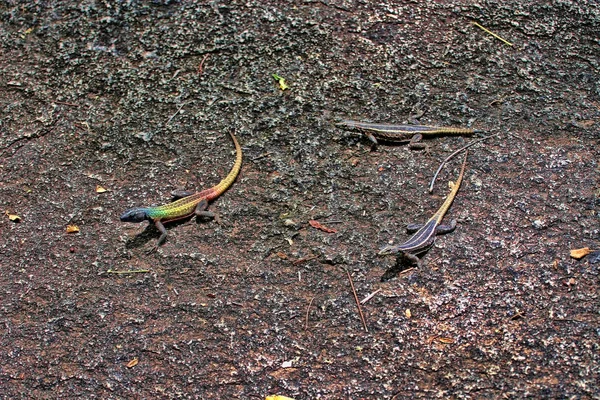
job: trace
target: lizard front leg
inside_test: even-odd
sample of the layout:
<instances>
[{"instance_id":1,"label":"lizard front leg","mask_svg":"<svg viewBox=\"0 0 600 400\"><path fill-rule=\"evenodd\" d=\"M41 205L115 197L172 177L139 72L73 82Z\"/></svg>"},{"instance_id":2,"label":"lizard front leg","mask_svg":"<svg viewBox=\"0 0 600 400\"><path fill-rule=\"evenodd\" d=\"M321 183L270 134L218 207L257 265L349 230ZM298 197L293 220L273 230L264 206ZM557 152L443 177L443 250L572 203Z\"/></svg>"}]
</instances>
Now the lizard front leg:
<instances>
[{"instance_id":1,"label":"lizard front leg","mask_svg":"<svg viewBox=\"0 0 600 400\"><path fill-rule=\"evenodd\" d=\"M415 255L411 253L407 252L399 252L397 258L397 264L401 265L402 264L409 263L407 264L419 266L420 264L420 259Z\"/></svg>"},{"instance_id":2,"label":"lizard front leg","mask_svg":"<svg viewBox=\"0 0 600 400\"><path fill-rule=\"evenodd\" d=\"M408 224L406 227L407 234L408 233L413 233L417 231L423 227L424 225L425 224L420 224L414 223L412 224Z\"/></svg>"},{"instance_id":3,"label":"lizard front leg","mask_svg":"<svg viewBox=\"0 0 600 400\"><path fill-rule=\"evenodd\" d=\"M372 149L374 149L377 147L378 143L377 139L375 137L373 134L365 130L362 130L362 131L367 138L372 142Z\"/></svg>"},{"instance_id":4,"label":"lizard front leg","mask_svg":"<svg viewBox=\"0 0 600 400\"><path fill-rule=\"evenodd\" d=\"M159 219L153 221L156 227L161 233L161 235L158 240L157 243L156 247L161 246L159 245L163 244L167 237L167 233L166 229L162 223Z\"/></svg>"}]
</instances>

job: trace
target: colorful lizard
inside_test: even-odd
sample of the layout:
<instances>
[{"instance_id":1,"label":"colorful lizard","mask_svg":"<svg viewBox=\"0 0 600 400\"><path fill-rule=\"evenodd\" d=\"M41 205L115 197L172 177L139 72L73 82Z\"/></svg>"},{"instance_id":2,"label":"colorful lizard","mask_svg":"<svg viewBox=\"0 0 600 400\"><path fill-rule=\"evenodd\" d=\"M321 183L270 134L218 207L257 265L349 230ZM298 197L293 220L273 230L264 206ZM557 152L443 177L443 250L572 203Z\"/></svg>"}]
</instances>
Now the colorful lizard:
<instances>
[{"instance_id":1,"label":"colorful lizard","mask_svg":"<svg viewBox=\"0 0 600 400\"><path fill-rule=\"evenodd\" d=\"M229 188L236 178L241 168L242 160L242 150L234 134L230 133L236 149L236 160L230 172L220 183L213 187L197 193L193 194L185 192L180 194L176 197L183 197L175 201L164 205L151 207L138 207L127 210L120 217L121 222L132 222L139 223L145 220L153 222L161 234L156 246L160 246L166 240L167 232L163 224L172 221L188 217L192 215L208 217L214 217L214 213L207 211L208 202L216 198Z\"/></svg>"}]
</instances>

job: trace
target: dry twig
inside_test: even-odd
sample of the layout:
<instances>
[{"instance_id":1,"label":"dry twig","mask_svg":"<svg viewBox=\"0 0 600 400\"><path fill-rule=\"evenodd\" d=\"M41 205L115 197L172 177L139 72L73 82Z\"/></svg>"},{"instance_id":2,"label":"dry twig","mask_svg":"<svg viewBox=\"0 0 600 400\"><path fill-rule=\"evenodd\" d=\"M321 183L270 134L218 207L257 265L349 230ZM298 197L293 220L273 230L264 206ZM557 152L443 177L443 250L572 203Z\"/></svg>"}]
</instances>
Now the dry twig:
<instances>
[{"instance_id":1,"label":"dry twig","mask_svg":"<svg viewBox=\"0 0 600 400\"><path fill-rule=\"evenodd\" d=\"M433 188L437 177L445 164L451 159L458 154L468 148L476 144L486 140L493 137L500 135L500 133L487 136L478 140L473 141L470 143L460 148L451 154L444 160L442 162L438 168L431 181L429 188L429 193L433 192Z\"/></svg>"},{"instance_id":2,"label":"dry twig","mask_svg":"<svg viewBox=\"0 0 600 400\"><path fill-rule=\"evenodd\" d=\"M512 46L514 45L510 42L509 42L498 35L492 32L476 22L473 21L472 24L478 27L487 33L498 39L508 45Z\"/></svg>"},{"instance_id":3,"label":"dry twig","mask_svg":"<svg viewBox=\"0 0 600 400\"><path fill-rule=\"evenodd\" d=\"M198 67L198 75L202 75L204 70L204 64L206 60L209 56L209 54L206 54L203 58Z\"/></svg>"},{"instance_id":4,"label":"dry twig","mask_svg":"<svg viewBox=\"0 0 600 400\"><path fill-rule=\"evenodd\" d=\"M308 330L308 326L309 318L310 308L315 298L316 297L312 297L307 307L305 319L305 330Z\"/></svg>"},{"instance_id":5,"label":"dry twig","mask_svg":"<svg viewBox=\"0 0 600 400\"><path fill-rule=\"evenodd\" d=\"M363 300L360 301L360 304L364 304L372 298L378 293L381 291L381 288L380 288L366 296Z\"/></svg>"},{"instance_id":6,"label":"dry twig","mask_svg":"<svg viewBox=\"0 0 600 400\"><path fill-rule=\"evenodd\" d=\"M348 270L345 270L347 274L353 293L356 303L360 316L363 326L366 332L368 332L368 330L364 316L357 295L351 276Z\"/></svg>"}]
</instances>

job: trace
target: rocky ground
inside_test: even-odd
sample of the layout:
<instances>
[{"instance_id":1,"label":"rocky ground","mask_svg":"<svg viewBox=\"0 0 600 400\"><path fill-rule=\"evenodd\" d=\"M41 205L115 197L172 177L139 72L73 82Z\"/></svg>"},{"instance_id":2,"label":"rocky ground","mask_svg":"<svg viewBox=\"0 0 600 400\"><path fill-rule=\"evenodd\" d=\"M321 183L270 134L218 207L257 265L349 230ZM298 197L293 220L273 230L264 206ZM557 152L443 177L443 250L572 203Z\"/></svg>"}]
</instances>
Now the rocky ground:
<instances>
[{"instance_id":1,"label":"rocky ground","mask_svg":"<svg viewBox=\"0 0 600 400\"><path fill-rule=\"evenodd\" d=\"M600 7L595 1L422 2L337 0L285 2L97 1L7 1L0 2L0 197L3 215L0 221L0 389L3 398L160 398L261 399L273 393L298 399L509 398L598 398L600 376L599 265L595 254L579 260L569 257L571 248L599 248ZM448 181L456 179L462 157L452 160L441 174L432 195L426 189L438 164L472 137L438 137L427 141L429 151L416 151L402 145L373 147L362 134L333 125L343 118L403 124L416 115L420 124L477 128L500 136L472 147L461 189L445 220L457 219L457 231L438 238L419 266L399 272L393 256L377 256L379 247L406 240L405 224L426 221L444 201ZM244 165L232 188L211 204L220 221L190 219L168 225L167 243L151 253L160 234L154 227L120 222L119 216L126 208L169 202L172 189L200 190L216 184L230 169L235 155L227 132L235 132L244 150ZM349 274L359 299L374 295L362 305L364 328L350 283ZM289 88L283 90L272 74L283 77ZM472 23L476 22L510 43L498 39ZM317 221L330 232L313 227L308 221Z\"/></svg>"}]
</instances>

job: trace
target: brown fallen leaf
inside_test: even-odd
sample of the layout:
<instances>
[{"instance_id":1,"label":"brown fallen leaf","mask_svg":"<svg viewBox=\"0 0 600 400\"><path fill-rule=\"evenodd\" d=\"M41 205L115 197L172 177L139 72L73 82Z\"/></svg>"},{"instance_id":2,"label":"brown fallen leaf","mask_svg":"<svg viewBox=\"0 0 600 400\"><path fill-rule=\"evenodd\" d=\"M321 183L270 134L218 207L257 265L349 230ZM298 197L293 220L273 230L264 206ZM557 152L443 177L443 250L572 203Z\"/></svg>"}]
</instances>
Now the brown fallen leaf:
<instances>
[{"instance_id":1,"label":"brown fallen leaf","mask_svg":"<svg viewBox=\"0 0 600 400\"><path fill-rule=\"evenodd\" d=\"M430 345L439 337L437 336L432 336L430 337L426 340L426 343Z\"/></svg>"},{"instance_id":2,"label":"brown fallen leaf","mask_svg":"<svg viewBox=\"0 0 600 400\"><path fill-rule=\"evenodd\" d=\"M309 256L297 259L298 260L293 261L293 265L298 265L311 260L316 259L317 257L316 255L312 255L310 256Z\"/></svg>"},{"instance_id":3,"label":"brown fallen leaf","mask_svg":"<svg viewBox=\"0 0 600 400\"><path fill-rule=\"evenodd\" d=\"M570 255L571 257L576 259L580 259L586 256L591 253L591 250L587 247L583 247L585 248L575 249L574 249L570 251Z\"/></svg>"},{"instance_id":4,"label":"brown fallen leaf","mask_svg":"<svg viewBox=\"0 0 600 400\"><path fill-rule=\"evenodd\" d=\"M99 185L97 185L96 188L96 192L99 193L103 193L107 191L108 190L103 187Z\"/></svg>"},{"instance_id":5,"label":"brown fallen leaf","mask_svg":"<svg viewBox=\"0 0 600 400\"><path fill-rule=\"evenodd\" d=\"M76 233L80 231L79 227L76 225L67 225L66 230L67 233Z\"/></svg>"},{"instance_id":6,"label":"brown fallen leaf","mask_svg":"<svg viewBox=\"0 0 600 400\"><path fill-rule=\"evenodd\" d=\"M335 233L338 231L337 230L330 228L327 227L323 225L319 222L315 220L309 220L309 224L313 227L327 233Z\"/></svg>"},{"instance_id":7,"label":"brown fallen leaf","mask_svg":"<svg viewBox=\"0 0 600 400\"><path fill-rule=\"evenodd\" d=\"M581 120L583 121L578 121L577 125L578 125L584 128L588 128L592 127L595 123L595 121L593 120Z\"/></svg>"},{"instance_id":8,"label":"brown fallen leaf","mask_svg":"<svg viewBox=\"0 0 600 400\"><path fill-rule=\"evenodd\" d=\"M454 339L445 337L438 337L437 340L442 343L447 344L451 344L455 342Z\"/></svg>"},{"instance_id":9,"label":"brown fallen leaf","mask_svg":"<svg viewBox=\"0 0 600 400\"><path fill-rule=\"evenodd\" d=\"M135 366L139 363L139 359L136 357L137 358L133 358L131 361L130 360L126 366L127 368L131 368Z\"/></svg>"}]
</instances>

